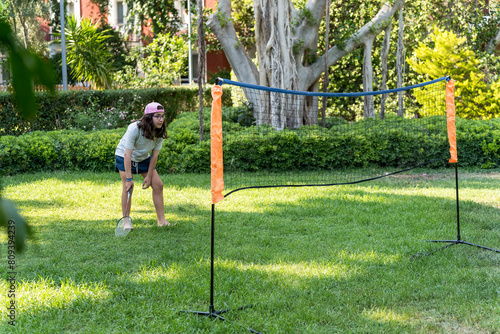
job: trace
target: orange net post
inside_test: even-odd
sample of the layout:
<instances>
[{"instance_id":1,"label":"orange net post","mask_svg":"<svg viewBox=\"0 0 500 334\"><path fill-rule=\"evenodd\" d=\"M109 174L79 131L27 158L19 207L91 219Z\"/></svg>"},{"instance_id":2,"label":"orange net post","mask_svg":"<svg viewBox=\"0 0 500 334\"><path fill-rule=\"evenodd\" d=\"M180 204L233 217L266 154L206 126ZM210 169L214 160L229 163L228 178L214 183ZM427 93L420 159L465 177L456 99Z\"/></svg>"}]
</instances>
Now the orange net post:
<instances>
[{"instance_id":1,"label":"orange net post","mask_svg":"<svg viewBox=\"0 0 500 334\"><path fill-rule=\"evenodd\" d=\"M223 159L222 136L222 117L221 104L222 90L221 86L217 85L212 87L212 96L213 100L212 104L211 121L211 184L212 204L216 204L224 198L222 191L224 190L223 169Z\"/></svg>"},{"instance_id":2,"label":"orange net post","mask_svg":"<svg viewBox=\"0 0 500 334\"><path fill-rule=\"evenodd\" d=\"M451 78L446 85L446 99L447 119L447 123L448 135L450 147L450 153L451 157L448 163L457 163L457 148L456 137L455 114L455 103L454 82Z\"/></svg>"}]
</instances>

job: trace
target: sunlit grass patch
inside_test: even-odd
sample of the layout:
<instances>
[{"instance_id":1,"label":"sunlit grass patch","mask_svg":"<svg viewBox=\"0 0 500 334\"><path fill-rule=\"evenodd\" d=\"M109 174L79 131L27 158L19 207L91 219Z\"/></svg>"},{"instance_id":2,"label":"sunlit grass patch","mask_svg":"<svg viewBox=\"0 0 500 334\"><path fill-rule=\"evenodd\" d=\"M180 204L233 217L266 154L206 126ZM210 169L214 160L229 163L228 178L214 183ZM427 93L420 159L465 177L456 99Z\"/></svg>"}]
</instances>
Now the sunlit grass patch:
<instances>
[{"instance_id":1,"label":"sunlit grass patch","mask_svg":"<svg viewBox=\"0 0 500 334\"><path fill-rule=\"evenodd\" d=\"M407 314L401 313L394 310L389 309L373 308L375 309L365 310L361 313L369 319L377 322L388 323L398 323L403 324L408 322L411 320L411 316Z\"/></svg>"},{"instance_id":2,"label":"sunlit grass patch","mask_svg":"<svg viewBox=\"0 0 500 334\"><path fill-rule=\"evenodd\" d=\"M17 282L15 289L17 310L21 316L27 314L33 315L52 308L63 309L77 301L81 301L88 303L103 301L109 298L111 294L103 283L86 283L78 284L70 280L66 279L59 283L46 278L41 278L37 281ZM8 291L10 283L3 279L0 285L1 291ZM0 297L0 304L6 306L10 301L4 293Z\"/></svg>"},{"instance_id":3,"label":"sunlit grass patch","mask_svg":"<svg viewBox=\"0 0 500 334\"><path fill-rule=\"evenodd\" d=\"M223 263L217 262L217 267L224 268L235 268L243 272L250 271L250 272L255 271L265 275L283 278L286 277L289 279L300 278L308 278L306 279L323 277L338 278L346 278L352 275L357 269L344 265L322 263L322 264L313 262L293 263L279 262L271 264L259 264L253 263L247 264L230 262L225 262Z\"/></svg>"},{"instance_id":4,"label":"sunlit grass patch","mask_svg":"<svg viewBox=\"0 0 500 334\"><path fill-rule=\"evenodd\" d=\"M132 274L128 279L136 283L149 283L160 280L166 280L171 281L180 279L182 276L177 264L174 264L167 268L164 266L157 266L152 268L148 266L144 266L137 272Z\"/></svg>"}]
</instances>

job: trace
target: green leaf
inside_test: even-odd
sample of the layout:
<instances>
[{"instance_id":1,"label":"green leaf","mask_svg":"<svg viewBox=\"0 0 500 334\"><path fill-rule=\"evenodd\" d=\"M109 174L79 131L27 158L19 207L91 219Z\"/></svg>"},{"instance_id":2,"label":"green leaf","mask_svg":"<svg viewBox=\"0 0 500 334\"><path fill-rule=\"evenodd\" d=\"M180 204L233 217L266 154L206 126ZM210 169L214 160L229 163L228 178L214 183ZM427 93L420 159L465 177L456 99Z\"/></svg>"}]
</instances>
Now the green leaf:
<instances>
[{"instance_id":1,"label":"green leaf","mask_svg":"<svg viewBox=\"0 0 500 334\"><path fill-rule=\"evenodd\" d=\"M5 227L9 236L14 236L16 251L21 252L24 248L26 239L32 235L31 229L24 219L18 214L12 202L4 199L0 199L0 226Z\"/></svg>"}]
</instances>

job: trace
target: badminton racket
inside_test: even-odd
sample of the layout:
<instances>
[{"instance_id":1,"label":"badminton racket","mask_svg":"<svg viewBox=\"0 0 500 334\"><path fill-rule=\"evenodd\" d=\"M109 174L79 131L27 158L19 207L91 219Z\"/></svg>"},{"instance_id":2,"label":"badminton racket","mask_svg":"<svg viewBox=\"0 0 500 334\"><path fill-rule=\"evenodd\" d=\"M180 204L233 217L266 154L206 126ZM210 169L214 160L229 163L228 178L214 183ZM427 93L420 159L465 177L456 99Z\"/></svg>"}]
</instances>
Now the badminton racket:
<instances>
[{"instance_id":1,"label":"badminton racket","mask_svg":"<svg viewBox=\"0 0 500 334\"><path fill-rule=\"evenodd\" d=\"M115 230L115 236L118 237L124 237L128 235L132 228L132 220L130 216L127 214L129 214L130 206L131 201L130 200L132 187L130 187L128 191L127 196L126 213L127 215L121 218L117 223Z\"/></svg>"}]
</instances>

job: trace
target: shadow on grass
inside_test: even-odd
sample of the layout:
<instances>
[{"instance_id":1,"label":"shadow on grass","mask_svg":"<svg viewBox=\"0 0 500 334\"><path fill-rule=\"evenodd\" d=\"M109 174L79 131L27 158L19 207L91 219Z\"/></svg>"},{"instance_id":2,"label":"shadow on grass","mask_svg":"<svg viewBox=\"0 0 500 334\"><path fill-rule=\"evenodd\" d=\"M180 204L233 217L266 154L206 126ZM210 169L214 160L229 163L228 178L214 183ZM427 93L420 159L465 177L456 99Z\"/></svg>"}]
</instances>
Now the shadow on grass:
<instances>
[{"instance_id":1,"label":"shadow on grass","mask_svg":"<svg viewBox=\"0 0 500 334\"><path fill-rule=\"evenodd\" d=\"M237 322L266 333L306 333L361 332L379 333L420 332L430 326L439 326L428 319L430 304L440 317L441 324L449 317L463 316L469 307L479 307L482 312L493 311L495 295L494 277L483 270L479 275L469 275L469 269L476 261L456 268L453 256L444 256L441 260L415 263L397 259L389 263L368 261L371 257L378 258L380 254L372 253L340 251L332 254L330 261L293 263L288 262L260 265L216 258L215 306L217 310L252 304L257 304L253 309L229 312L226 316L231 322L225 323L201 319L194 315L178 313L180 309L208 311L209 261L205 258L197 262L184 259L167 261L158 254L152 255L149 262L117 272L110 263L106 263L105 280L96 281L102 292L57 301L57 290L64 284L60 282L50 287L56 291L52 306L35 307L19 313L18 329L25 332L91 332L97 330L101 332L188 333L194 332L225 333L243 333L242 327L234 326ZM69 278L77 289L94 281L88 276ZM53 273L50 280L60 277Z\"/></svg>"},{"instance_id":2,"label":"shadow on grass","mask_svg":"<svg viewBox=\"0 0 500 334\"><path fill-rule=\"evenodd\" d=\"M2 179L5 186L14 186L36 182L41 182L54 180L71 183L91 183L100 186L113 185L120 182L119 174L115 172L102 172L96 173L89 171L58 171L49 173L44 172L29 174L23 174L22 178L10 176L4 176ZM375 181L375 183L384 183L389 186L393 185L413 183L439 182L445 180L455 179L454 169L418 169L416 170L402 173ZM188 187L203 189L210 189L210 174L163 174L160 175L165 187L181 188ZM461 170L459 167L459 181L467 180L466 184L460 184L460 187L476 189L482 189L490 187L480 180L487 179L500 182L500 171L496 172L487 172L479 173L476 171ZM298 179L304 176L314 174L319 172L294 172L290 174ZM268 178L267 174L262 174L254 177L252 173L248 173L244 176L259 180ZM456 184L452 183L441 185L439 187L454 188ZM142 183L142 177L136 174L134 177L136 183ZM360 175L373 176L372 174L367 174L360 171ZM381 173L379 169L376 174L378 177ZM369 185L374 182L368 182Z\"/></svg>"},{"instance_id":3,"label":"shadow on grass","mask_svg":"<svg viewBox=\"0 0 500 334\"><path fill-rule=\"evenodd\" d=\"M462 330L478 328L466 326L482 317L488 321L481 327L493 332L498 312L494 310L500 273L490 270L500 265L499 257L471 248L454 248L421 261L410 261L410 256L425 247L424 239L454 238L456 225L455 200L432 196L406 195L383 192L399 187L385 184L382 190L373 189L368 185L338 192L333 189L320 197L310 194L293 201L258 199L233 195L216 208L216 239L215 306L218 310L258 303L255 308L228 314L229 318L266 333L399 332L445 331L443 321L456 321ZM167 207L184 220L178 227L163 229L141 220L136 221L136 229L125 239L114 238L114 223L108 220L84 220L46 221L37 235L39 246L18 257L18 282L50 281L53 289L60 289L68 279L75 284L75 289L90 284L101 286L102 296L83 295L58 301L56 296L50 305L20 310L17 331L49 333L64 332L113 332L186 333L190 332L241 333L242 329L232 323L220 323L176 313L180 309L208 311L209 296L210 212L206 206L189 203L184 208L178 205ZM463 200L462 218L464 237L472 242L498 242L500 231L492 218L498 214L498 208ZM41 202L34 200L22 204L36 209ZM250 207L249 211L234 208L238 205ZM431 315L440 320L430 320Z\"/></svg>"}]
</instances>

